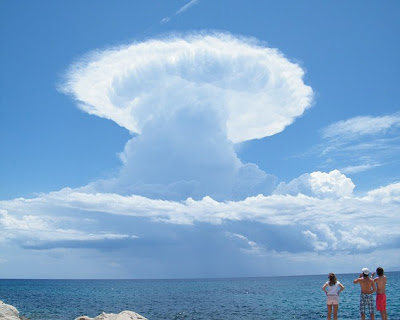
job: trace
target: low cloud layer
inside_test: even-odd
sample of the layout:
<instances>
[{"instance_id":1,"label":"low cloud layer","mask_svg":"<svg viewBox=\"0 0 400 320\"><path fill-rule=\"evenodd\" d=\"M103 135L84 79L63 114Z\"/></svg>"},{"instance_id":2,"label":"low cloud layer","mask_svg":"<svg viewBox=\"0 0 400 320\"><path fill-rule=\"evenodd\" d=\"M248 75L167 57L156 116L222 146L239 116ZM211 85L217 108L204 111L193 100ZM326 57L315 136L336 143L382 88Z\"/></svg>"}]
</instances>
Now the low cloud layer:
<instances>
[{"instance_id":1,"label":"low cloud layer","mask_svg":"<svg viewBox=\"0 0 400 320\"><path fill-rule=\"evenodd\" d=\"M190 198L182 202L155 200L135 195L125 196L116 194L86 193L78 190L66 189L32 199L18 199L0 202L1 206L4 210L0 222L4 228L16 231L41 231L60 230L60 234L49 240L59 240L58 236L81 239L80 233L70 230L62 230L56 227L50 228L43 222L53 212L62 212L67 215L73 215L77 212L88 219L97 217L99 213L108 215L145 218L158 224L162 223L182 225L192 225L203 223L223 226L228 223L241 221L254 222L269 226L295 228L299 235L303 235L304 243L311 243L316 250L327 248L338 250L370 249L389 243L397 243L400 238L400 232L392 227L400 222L397 214L400 201L400 183L394 184L371 191L363 197L355 197L350 191L352 184L351 180L342 175L329 180L327 192L319 193L329 174L326 174L321 185L321 179L308 179L308 186L310 192L318 191L317 196L307 196L302 193L294 195L285 194L266 196L260 195L240 201L219 202L207 197L197 201ZM88 235L85 240L128 237L133 236L102 233L95 235ZM343 188L343 182L349 185L349 192L342 194L331 191ZM26 212L40 212L41 218L24 214ZM368 241L372 231L374 235L374 242ZM22 218L11 218L11 213ZM334 172L329 175L336 176L338 173ZM309 177L316 176L310 173ZM303 176L299 180L304 181ZM303 189L308 187L304 184Z\"/></svg>"},{"instance_id":2,"label":"low cloud layer","mask_svg":"<svg viewBox=\"0 0 400 320\"><path fill-rule=\"evenodd\" d=\"M79 220L74 219L74 222L69 219L57 218L50 215L47 216L43 215L24 215L19 218L17 216L8 214L6 210L0 210L0 224L2 231L0 238L1 242L9 243L15 242L26 248L73 247L84 247L89 244L93 247L102 245L101 241L128 240L138 238L134 235L118 234L103 232L91 233L91 232L73 229L67 229L60 226L65 225L71 222L76 225L79 224ZM30 207L24 209L31 211Z\"/></svg>"},{"instance_id":3,"label":"low cloud layer","mask_svg":"<svg viewBox=\"0 0 400 320\"><path fill-rule=\"evenodd\" d=\"M398 249L400 245L400 231L392 226L399 225L400 193L400 183L391 184L371 191L362 196L355 196L351 191L354 185L351 180L339 172L326 173L318 172L304 175L287 184L293 194L284 193L252 196L240 201L217 201L209 197L198 200L190 198L183 201L159 200L136 195L123 195L111 193L88 192L85 188L77 189L67 188L31 199L22 198L1 202L0 227L3 231L0 237L0 248L14 247L26 250L36 250L47 259L52 259L54 254L58 257L72 257L73 252L60 250L75 250L79 256L78 262L85 261L82 250L88 251L86 265L95 256L105 263L102 273L115 277L191 277L200 274L204 276L227 276L264 275L267 267L269 274L292 274L293 267L313 273L325 272L336 262L338 272L350 272L358 264L398 266L400 262ZM294 193L292 187L298 185L300 180L302 184L301 192ZM338 192L344 185L346 192ZM313 260L313 266L308 265Z\"/></svg>"}]
</instances>

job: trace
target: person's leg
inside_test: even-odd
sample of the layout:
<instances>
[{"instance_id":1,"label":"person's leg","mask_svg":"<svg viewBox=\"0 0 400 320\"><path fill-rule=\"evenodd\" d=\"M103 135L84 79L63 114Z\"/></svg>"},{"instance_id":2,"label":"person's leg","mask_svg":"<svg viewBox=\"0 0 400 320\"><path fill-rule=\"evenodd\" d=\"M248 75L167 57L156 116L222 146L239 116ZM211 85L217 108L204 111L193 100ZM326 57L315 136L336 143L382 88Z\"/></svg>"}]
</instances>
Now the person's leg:
<instances>
[{"instance_id":1,"label":"person's leg","mask_svg":"<svg viewBox=\"0 0 400 320\"><path fill-rule=\"evenodd\" d=\"M369 295L368 298L368 307L370 315L370 319L373 320L375 320L374 313L374 306L373 299L372 295Z\"/></svg>"},{"instance_id":2,"label":"person's leg","mask_svg":"<svg viewBox=\"0 0 400 320\"><path fill-rule=\"evenodd\" d=\"M329 305L328 303L327 307L328 311L327 312L327 320L330 320L331 318L332 309L332 305L331 304Z\"/></svg>"},{"instance_id":3,"label":"person's leg","mask_svg":"<svg viewBox=\"0 0 400 320\"><path fill-rule=\"evenodd\" d=\"M334 304L333 307L333 316L334 320L337 320L338 314L338 304Z\"/></svg>"},{"instance_id":4,"label":"person's leg","mask_svg":"<svg viewBox=\"0 0 400 320\"><path fill-rule=\"evenodd\" d=\"M374 313L370 313L370 318L371 320L375 320Z\"/></svg>"},{"instance_id":5,"label":"person's leg","mask_svg":"<svg viewBox=\"0 0 400 320\"><path fill-rule=\"evenodd\" d=\"M362 293L360 296L360 308L361 320L365 320L365 304L364 299Z\"/></svg>"},{"instance_id":6,"label":"person's leg","mask_svg":"<svg viewBox=\"0 0 400 320\"><path fill-rule=\"evenodd\" d=\"M386 300L386 294L383 294L382 297L381 316L383 320L387 320L387 316L386 303L387 305Z\"/></svg>"},{"instance_id":7,"label":"person's leg","mask_svg":"<svg viewBox=\"0 0 400 320\"><path fill-rule=\"evenodd\" d=\"M376 297L376 308L379 312L380 310L381 319L383 320L387 320L386 305L386 295L384 294L377 294Z\"/></svg>"}]
</instances>

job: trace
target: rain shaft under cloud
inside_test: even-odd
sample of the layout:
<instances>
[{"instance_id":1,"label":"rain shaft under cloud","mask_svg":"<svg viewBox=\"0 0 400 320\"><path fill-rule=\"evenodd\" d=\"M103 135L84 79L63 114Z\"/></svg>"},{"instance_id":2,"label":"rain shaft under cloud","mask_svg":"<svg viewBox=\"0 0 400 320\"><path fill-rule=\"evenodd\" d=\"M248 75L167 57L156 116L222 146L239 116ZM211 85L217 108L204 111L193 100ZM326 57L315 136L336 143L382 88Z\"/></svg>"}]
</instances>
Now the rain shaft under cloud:
<instances>
[{"instance_id":1,"label":"rain shaft under cloud","mask_svg":"<svg viewBox=\"0 0 400 320\"><path fill-rule=\"evenodd\" d=\"M303 82L304 71L296 64L291 62L275 49L267 48L253 39L235 37L229 34L220 34L190 35L142 42L92 53L73 65L66 76L62 91L71 95L79 102L79 107L88 113L114 121L134 134L120 155L123 165L117 178L94 182L87 188L91 190L124 194L136 194L154 198L182 200L191 197L198 199L208 195L217 200L239 199L258 194L270 194L275 186L275 178L259 169L256 164L244 164L238 158L233 147L235 143L270 136L280 132L312 105L313 90Z\"/></svg>"}]
</instances>

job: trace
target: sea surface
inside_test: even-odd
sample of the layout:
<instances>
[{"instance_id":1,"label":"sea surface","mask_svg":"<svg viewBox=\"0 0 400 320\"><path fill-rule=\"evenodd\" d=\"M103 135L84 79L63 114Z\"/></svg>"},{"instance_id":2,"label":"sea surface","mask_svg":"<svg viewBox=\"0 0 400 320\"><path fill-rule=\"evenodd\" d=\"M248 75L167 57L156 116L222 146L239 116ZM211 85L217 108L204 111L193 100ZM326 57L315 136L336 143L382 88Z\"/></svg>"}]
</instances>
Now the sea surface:
<instances>
[{"instance_id":1,"label":"sea surface","mask_svg":"<svg viewBox=\"0 0 400 320\"><path fill-rule=\"evenodd\" d=\"M327 280L327 275L309 276L217 279L161 280L22 280L0 279L0 301L16 306L22 315L32 320L72 320L81 315L96 316L102 312L115 313L125 310L134 311L152 320L191 319L195 320L278 319L326 319L326 298L321 288ZM338 279L346 288L340 295L339 319L359 319L359 286L352 283L358 274L338 275ZM388 319L400 320L400 272L386 273L388 279L387 288ZM380 319L379 312L375 312L376 319Z\"/></svg>"}]
</instances>

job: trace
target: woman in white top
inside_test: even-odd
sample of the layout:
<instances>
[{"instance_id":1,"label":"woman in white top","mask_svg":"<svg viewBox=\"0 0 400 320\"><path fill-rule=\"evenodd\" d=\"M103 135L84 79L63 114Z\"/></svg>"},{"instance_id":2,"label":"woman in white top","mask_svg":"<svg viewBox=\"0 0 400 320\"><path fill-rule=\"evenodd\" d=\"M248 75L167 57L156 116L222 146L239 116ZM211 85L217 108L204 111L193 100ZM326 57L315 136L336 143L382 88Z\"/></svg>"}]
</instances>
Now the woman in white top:
<instances>
[{"instance_id":1,"label":"woman in white top","mask_svg":"<svg viewBox=\"0 0 400 320\"><path fill-rule=\"evenodd\" d=\"M326 293L327 299L327 309L328 307L327 319L330 320L331 318L332 310L333 308L333 314L334 320L337 320L338 309L339 299L339 295L342 290L344 290L344 286L338 281L334 273L329 273L329 277L328 275L329 280L323 285L322 290Z\"/></svg>"}]
</instances>

